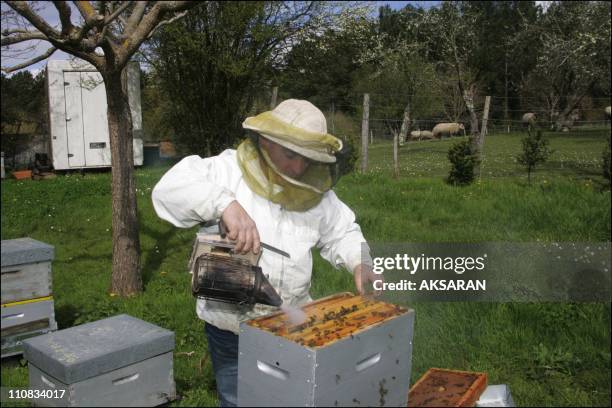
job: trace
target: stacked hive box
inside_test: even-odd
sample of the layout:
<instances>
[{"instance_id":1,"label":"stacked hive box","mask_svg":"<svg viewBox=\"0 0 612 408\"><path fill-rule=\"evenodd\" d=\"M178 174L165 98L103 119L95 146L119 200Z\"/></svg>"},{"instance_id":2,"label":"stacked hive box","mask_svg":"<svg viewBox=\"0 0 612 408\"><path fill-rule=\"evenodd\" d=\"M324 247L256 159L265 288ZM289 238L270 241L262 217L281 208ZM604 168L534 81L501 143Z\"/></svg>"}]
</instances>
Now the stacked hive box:
<instances>
[{"instance_id":1,"label":"stacked hive box","mask_svg":"<svg viewBox=\"0 0 612 408\"><path fill-rule=\"evenodd\" d=\"M473 407L476 403L487 386L487 373L472 372L434 368L431 368L414 384L409 393L408 403L408 407Z\"/></svg>"},{"instance_id":2,"label":"stacked hive box","mask_svg":"<svg viewBox=\"0 0 612 408\"><path fill-rule=\"evenodd\" d=\"M344 293L313 302L302 308L306 315L306 322L296 325L290 323L287 314L278 313L252 320L242 324L239 344L238 397L239 406L406 406L410 375L414 316L414 311L360 296Z\"/></svg>"},{"instance_id":3,"label":"stacked hive box","mask_svg":"<svg viewBox=\"0 0 612 408\"><path fill-rule=\"evenodd\" d=\"M56 406L154 406L172 401L176 396L173 368L174 333L170 331L128 315L119 315L29 339L24 341L24 356L29 362L29 389L54 392L54 399L41 399L32 401L37 405Z\"/></svg>"},{"instance_id":4,"label":"stacked hive box","mask_svg":"<svg viewBox=\"0 0 612 408\"><path fill-rule=\"evenodd\" d=\"M2 358L22 353L22 341L27 338L53 331L57 329L54 311L54 303L52 295L52 282L51 263L54 257L54 247L30 238L22 238L10 240L1 240L1 247L1 352Z\"/></svg>"}]
</instances>

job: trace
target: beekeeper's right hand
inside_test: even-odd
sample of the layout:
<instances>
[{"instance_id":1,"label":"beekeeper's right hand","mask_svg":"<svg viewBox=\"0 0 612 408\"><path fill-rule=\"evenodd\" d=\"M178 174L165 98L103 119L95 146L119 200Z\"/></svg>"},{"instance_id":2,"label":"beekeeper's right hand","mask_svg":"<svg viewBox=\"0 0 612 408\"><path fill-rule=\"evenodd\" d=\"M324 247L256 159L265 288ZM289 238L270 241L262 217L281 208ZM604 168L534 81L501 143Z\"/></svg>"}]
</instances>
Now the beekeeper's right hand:
<instances>
[{"instance_id":1,"label":"beekeeper's right hand","mask_svg":"<svg viewBox=\"0 0 612 408\"><path fill-rule=\"evenodd\" d=\"M232 240L236 241L236 245L234 251L238 253L245 254L251 250L255 254L259 253L260 249L260 237L255 223L240 204L234 199L222 213L222 219L227 231L227 237Z\"/></svg>"}]
</instances>

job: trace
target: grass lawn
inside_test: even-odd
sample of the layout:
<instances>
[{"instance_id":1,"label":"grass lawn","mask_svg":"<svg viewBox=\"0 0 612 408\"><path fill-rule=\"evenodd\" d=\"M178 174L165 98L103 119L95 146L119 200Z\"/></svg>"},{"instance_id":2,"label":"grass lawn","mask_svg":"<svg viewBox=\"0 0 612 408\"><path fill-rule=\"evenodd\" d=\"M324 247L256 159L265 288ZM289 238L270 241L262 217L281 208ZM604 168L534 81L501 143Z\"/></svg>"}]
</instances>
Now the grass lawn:
<instances>
[{"instance_id":1,"label":"grass lawn","mask_svg":"<svg viewBox=\"0 0 612 408\"><path fill-rule=\"evenodd\" d=\"M598 242L611 240L611 195L603 187L600 164L609 129L559 134L547 134L555 152L549 162L537 169L531 186L526 183L526 171L512 160L520 150L520 134L490 135L485 142L483 177L478 183L462 188L447 185L442 181L449 168L446 152L454 140L413 142L401 147L401 177L397 181L390 177L391 144L375 142L370 151L371 171L364 175L354 174L344 177L334 190L354 211L367 239L374 242L467 242L500 241L520 242L553 241ZM210 360L201 359L205 354L203 324L197 319L186 266L195 229L178 229L156 217L150 199L151 189L168 167L140 168L136 172L145 292L127 300L108 295L111 271L111 237L110 172L63 175L46 181L2 181L2 240L27 236L56 246L53 276L56 316L60 329L125 312L176 332L175 378L180 399L173 406L216 405L216 393ZM609 406L611 378L610 334L610 304L426 303L411 304L416 312L411 385L431 366L488 372L490 384L508 383L517 405L570 406ZM342 291L353 291L351 275L333 269L316 255L311 293L315 298ZM27 368L19 357L2 360L2 387L28 387Z\"/></svg>"}]
</instances>

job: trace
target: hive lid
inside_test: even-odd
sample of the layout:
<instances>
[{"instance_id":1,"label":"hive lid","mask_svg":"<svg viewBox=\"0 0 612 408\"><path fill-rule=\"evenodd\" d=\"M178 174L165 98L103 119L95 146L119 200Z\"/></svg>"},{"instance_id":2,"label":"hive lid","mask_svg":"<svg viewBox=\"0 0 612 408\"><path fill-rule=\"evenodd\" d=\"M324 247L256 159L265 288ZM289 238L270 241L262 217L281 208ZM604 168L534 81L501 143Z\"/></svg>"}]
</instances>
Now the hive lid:
<instances>
[{"instance_id":1,"label":"hive lid","mask_svg":"<svg viewBox=\"0 0 612 408\"><path fill-rule=\"evenodd\" d=\"M71 384L139 362L170 351L174 349L174 333L170 331L128 315L120 315L81 325L29 339L23 342L25 358L44 372L67 384Z\"/></svg>"},{"instance_id":2,"label":"hive lid","mask_svg":"<svg viewBox=\"0 0 612 408\"><path fill-rule=\"evenodd\" d=\"M275 313L248 321L247 324L308 347L313 348L327 346L336 341L347 337L351 337L384 322L409 312L409 310L399 306L380 301L370 297L357 295L347 292L336 294L310 303L300 308L305 314L306 320L300 324L291 323L289 317L283 312Z\"/></svg>"},{"instance_id":3,"label":"hive lid","mask_svg":"<svg viewBox=\"0 0 612 408\"><path fill-rule=\"evenodd\" d=\"M430 368L413 386L409 391L408 402L408 407L473 407L487 386L487 377L486 373L453 370L434 368Z\"/></svg>"},{"instance_id":4,"label":"hive lid","mask_svg":"<svg viewBox=\"0 0 612 408\"><path fill-rule=\"evenodd\" d=\"M3 240L1 242L1 258L0 265L3 267L24 264L47 261L53 260L54 256L54 246L29 238L17 238L19 239Z\"/></svg>"}]
</instances>

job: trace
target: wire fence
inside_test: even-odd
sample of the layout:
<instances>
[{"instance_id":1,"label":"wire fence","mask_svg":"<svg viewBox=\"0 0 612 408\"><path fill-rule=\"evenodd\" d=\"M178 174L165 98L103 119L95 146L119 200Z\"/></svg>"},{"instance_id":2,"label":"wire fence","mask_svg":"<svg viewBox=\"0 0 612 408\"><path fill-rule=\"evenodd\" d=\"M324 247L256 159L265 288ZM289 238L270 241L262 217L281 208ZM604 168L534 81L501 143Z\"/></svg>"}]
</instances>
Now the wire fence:
<instances>
[{"instance_id":1,"label":"wire fence","mask_svg":"<svg viewBox=\"0 0 612 408\"><path fill-rule=\"evenodd\" d=\"M468 133L472 133L471 125L472 119L462 99L449 100L434 94L406 95L374 93L369 94L368 133L372 133L372 138L390 140L403 127L409 131L431 130L439 123L457 122L463 124ZM522 118L525 113L535 113L535 125L541 129L564 131L586 128L610 126L610 118L605 109L610 103L611 97L587 97L569 114L563 115L559 106L534 108L535 102L542 102L545 98L492 96L487 121L487 133L508 133L524 130L529 123ZM320 106L328 118L328 127L335 130L340 136L354 136L361 133L364 110L363 94L352 93L348 96L355 103L338 103L332 99L325 102ZM479 132L481 127L484 110L484 98L476 97L473 112L477 118ZM404 119L407 104L397 103L398 97L410 102L409 122ZM520 101L530 107L523 109L509 106L511 101ZM559 100L576 98L572 95L558 96ZM426 97L427 108L419 103ZM340 124L334 123L339 120Z\"/></svg>"},{"instance_id":2,"label":"wire fence","mask_svg":"<svg viewBox=\"0 0 612 408\"><path fill-rule=\"evenodd\" d=\"M359 151L357 170L361 168L363 139L366 135L369 153L367 171L382 171L389 175L398 172L402 175L415 176L447 176L450 168L448 151L458 138L445 134L441 137L434 137L432 132L436 124L454 122L463 124L466 138L472 134L472 118L461 97L443 99L436 95L419 96L370 93L367 109L364 105L364 94L352 93L340 100L317 95L308 99L326 114L328 132L351 142L354 148ZM611 97L586 97L571 113L562 117L560 106L535 105L537 101L542 102L544 98L505 97L492 95L490 99L489 114L486 121L486 135L497 139L500 143L486 142L482 156L481 177L514 176L526 176L526 170L516 161L521 149L520 139L527 135L528 122L522 120L525 113L536 114L535 128L543 130L547 136L567 136L555 140L555 148L561 146L543 167L549 175L553 174L591 178L601 178L602 149L607 145L605 141L610 132L610 119L605 110L610 104ZM478 126L477 131L482 131L485 97L475 97L473 110ZM401 134L405 136L398 151L394 153L393 140ZM285 99L304 97L279 93L278 103ZM407 115L406 104L401 104L401 96L409 100L410 109ZM464 132L457 132L456 136L463 136ZM570 100L570 95L563 97Z\"/></svg>"}]
</instances>

